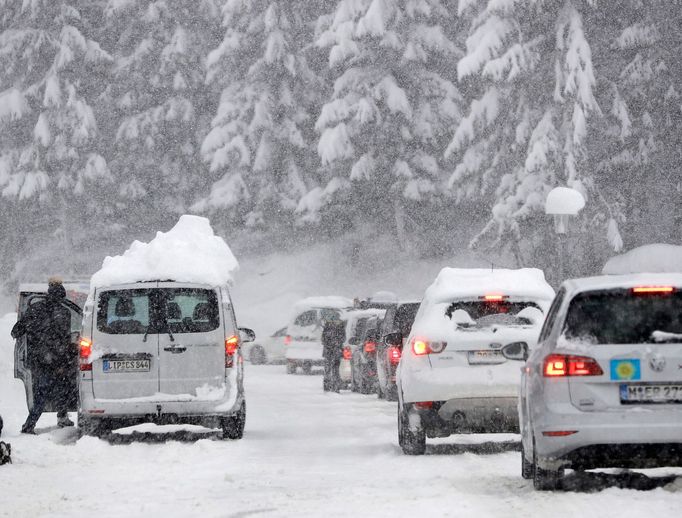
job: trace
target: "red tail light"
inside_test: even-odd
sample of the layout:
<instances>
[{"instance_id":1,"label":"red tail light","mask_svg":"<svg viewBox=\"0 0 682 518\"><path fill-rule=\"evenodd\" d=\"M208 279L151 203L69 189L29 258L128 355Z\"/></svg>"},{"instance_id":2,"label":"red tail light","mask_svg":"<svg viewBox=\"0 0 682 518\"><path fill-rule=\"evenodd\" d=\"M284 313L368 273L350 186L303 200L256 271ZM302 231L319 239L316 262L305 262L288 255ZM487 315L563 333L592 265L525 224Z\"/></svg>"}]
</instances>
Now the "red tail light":
<instances>
[{"instance_id":1,"label":"red tail light","mask_svg":"<svg viewBox=\"0 0 682 518\"><path fill-rule=\"evenodd\" d=\"M398 364L400 360L401 356L401 349L397 347L393 346L388 348L387 353L389 362L393 364Z\"/></svg>"},{"instance_id":2,"label":"red tail light","mask_svg":"<svg viewBox=\"0 0 682 518\"><path fill-rule=\"evenodd\" d=\"M422 402L418 402L414 403L414 406L418 409L430 409L434 406L432 401L424 401Z\"/></svg>"},{"instance_id":3,"label":"red tail light","mask_svg":"<svg viewBox=\"0 0 682 518\"><path fill-rule=\"evenodd\" d=\"M79 343L79 356L80 360L79 364L80 371L92 371L92 364L89 360L91 355L92 349L92 342L86 338L82 338Z\"/></svg>"},{"instance_id":4,"label":"red tail light","mask_svg":"<svg viewBox=\"0 0 682 518\"><path fill-rule=\"evenodd\" d=\"M597 361L592 358L579 356L552 354L545 358L543 372L543 376L548 377L581 376L598 376L603 375L603 371Z\"/></svg>"},{"instance_id":5,"label":"red tail light","mask_svg":"<svg viewBox=\"0 0 682 518\"><path fill-rule=\"evenodd\" d=\"M290 335L286 335L284 339L284 345L290 345L292 341L292 337Z\"/></svg>"},{"instance_id":6,"label":"red tail light","mask_svg":"<svg viewBox=\"0 0 682 518\"><path fill-rule=\"evenodd\" d=\"M563 437L575 434L578 431L546 431L542 432L543 437L544 436L551 437Z\"/></svg>"},{"instance_id":7,"label":"red tail light","mask_svg":"<svg viewBox=\"0 0 682 518\"><path fill-rule=\"evenodd\" d=\"M239 338L237 335L233 335L225 340L225 368L231 368L234 363L234 356L239 346Z\"/></svg>"},{"instance_id":8,"label":"red tail light","mask_svg":"<svg viewBox=\"0 0 682 518\"><path fill-rule=\"evenodd\" d=\"M656 294L670 294L674 292L674 287L670 286L641 286L632 288L632 293L637 295Z\"/></svg>"},{"instance_id":9,"label":"red tail light","mask_svg":"<svg viewBox=\"0 0 682 518\"><path fill-rule=\"evenodd\" d=\"M412 341L412 349L415 355L421 356L422 355L442 352L445 348L447 344L446 342L436 342L428 341L424 339L420 338L413 338Z\"/></svg>"},{"instance_id":10,"label":"red tail light","mask_svg":"<svg viewBox=\"0 0 682 518\"><path fill-rule=\"evenodd\" d=\"M352 357L352 351L349 346L348 348L347 346L343 348L343 358L346 360L350 360Z\"/></svg>"},{"instance_id":11,"label":"red tail light","mask_svg":"<svg viewBox=\"0 0 682 518\"><path fill-rule=\"evenodd\" d=\"M364 347L364 351L367 353L374 353L376 349L376 343L371 341L366 341Z\"/></svg>"}]
</instances>

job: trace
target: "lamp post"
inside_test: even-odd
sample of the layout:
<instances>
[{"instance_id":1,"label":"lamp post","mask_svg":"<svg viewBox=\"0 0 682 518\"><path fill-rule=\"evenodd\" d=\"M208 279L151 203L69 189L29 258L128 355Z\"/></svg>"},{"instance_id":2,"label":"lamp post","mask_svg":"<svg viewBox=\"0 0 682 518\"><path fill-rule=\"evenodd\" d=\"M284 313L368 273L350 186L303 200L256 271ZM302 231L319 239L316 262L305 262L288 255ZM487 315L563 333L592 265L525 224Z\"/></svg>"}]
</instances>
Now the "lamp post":
<instances>
[{"instance_id":1,"label":"lamp post","mask_svg":"<svg viewBox=\"0 0 682 518\"><path fill-rule=\"evenodd\" d=\"M585 205L585 200L582 194L578 191L574 189L566 187L557 187L550 191L546 198L545 207L545 213L553 216L555 233L557 237L557 253L558 261L559 283L564 280L566 268L566 249L569 220L571 216L576 216Z\"/></svg>"}]
</instances>

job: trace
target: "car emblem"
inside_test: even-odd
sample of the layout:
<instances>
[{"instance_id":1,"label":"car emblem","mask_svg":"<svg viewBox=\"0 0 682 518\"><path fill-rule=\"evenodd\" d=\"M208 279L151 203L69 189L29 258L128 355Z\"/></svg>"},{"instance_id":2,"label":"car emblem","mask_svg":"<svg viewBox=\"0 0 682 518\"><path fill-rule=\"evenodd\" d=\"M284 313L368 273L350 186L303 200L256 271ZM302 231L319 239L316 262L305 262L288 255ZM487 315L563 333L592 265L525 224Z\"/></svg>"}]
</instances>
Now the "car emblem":
<instances>
[{"instance_id":1,"label":"car emblem","mask_svg":"<svg viewBox=\"0 0 682 518\"><path fill-rule=\"evenodd\" d=\"M502 344L500 343L490 343L489 346L492 349L500 349L502 348Z\"/></svg>"},{"instance_id":2,"label":"car emblem","mask_svg":"<svg viewBox=\"0 0 682 518\"><path fill-rule=\"evenodd\" d=\"M649 359L649 364L652 370L656 372L662 372L666 365L666 361L664 357L658 355L653 357Z\"/></svg>"}]
</instances>

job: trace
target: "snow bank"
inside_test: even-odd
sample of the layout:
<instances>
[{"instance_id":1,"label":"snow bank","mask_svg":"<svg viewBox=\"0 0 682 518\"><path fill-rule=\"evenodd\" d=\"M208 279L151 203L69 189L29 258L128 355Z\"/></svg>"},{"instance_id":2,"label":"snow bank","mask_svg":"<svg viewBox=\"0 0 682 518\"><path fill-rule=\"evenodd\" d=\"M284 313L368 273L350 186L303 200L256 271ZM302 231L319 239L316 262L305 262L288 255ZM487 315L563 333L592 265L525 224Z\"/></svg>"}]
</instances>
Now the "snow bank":
<instances>
[{"instance_id":1,"label":"snow bank","mask_svg":"<svg viewBox=\"0 0 682 518\"><path fill-rule=\"evenodd\" d=\"M148 243L135 241L123 255L106 258L100 270L94 274L91 280L92 288L143 281L168 280L206 284L216 286L232 284L234 274L238 269L239 265L229 247L221 237L215 235L208 219L190 215L183 215L172 229L166 233L158 232L155 238Z\"/></svg>"},{"instance_id":2,"label":"snow bank","mask_svg":"<svg viewBox=\"0 0 682 518\"><path fill-rule=\"evenodd\" d=\"M636 248L626 253L614 257L608 260L602 271L603 274L659 273L663 273L682 272L682 246L663 244L651 244Z\"/></svg>"}]
</instances>

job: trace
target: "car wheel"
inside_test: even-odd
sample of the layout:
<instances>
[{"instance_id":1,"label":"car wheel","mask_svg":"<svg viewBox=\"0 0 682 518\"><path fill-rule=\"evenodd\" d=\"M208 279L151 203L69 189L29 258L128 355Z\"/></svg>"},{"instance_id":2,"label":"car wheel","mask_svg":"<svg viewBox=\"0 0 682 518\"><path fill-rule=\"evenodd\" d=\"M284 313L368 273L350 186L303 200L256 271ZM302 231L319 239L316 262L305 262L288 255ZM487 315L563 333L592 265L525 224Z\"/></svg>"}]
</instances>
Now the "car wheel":
<instances>
[{"instance_id":1,"label":"car wheel","mask_svg":"<svg viewBox=\"0 0 682 518\"><path fill-rule=\"evenodd\" d=\"M256 365L265 364L266 362L266 354L264 349L260 346L253 346L250 351L249 355L249 359L252 364Z\"/></svg>"},{"instance_id":2,"label":"car wheel","mask_svg":"<svg viewBox=\"0 0 682 518\"><path fill-rule=\"evenodd\" d=\"M415 431L410 430L409 425L409 416L398 404L398 429L399 443L404 454L409 455L422 455L425 453L426 445L426 435L424 430L422 429Z\"/></svg>"},{"instance_id":3,"label":"car wheel","mask_svg":"<svg viewBox=\"0 0 682 518\"><path fill-rule=\"evenodd\" d=\"M532 466L533 476L533 484L535 489L543 491L552 491L559 488L563 474L563 469L555 470L548 470L540 468L537 463L537 456L535 452L535 445L533 448L533 462Z\"/></svg>"},{"instance_id":4,"label":"car wheel","mask_svg":"<svg viewBox=\"0 0 682 518\"><path fill-rule=\"evenodd\" d=\"M243 401L239 410L236 414L223 420L222 428L223 430L223 439L231 439L235 440L243 438L246 418L246 403Z\"/></svg>"},{"instance_id":5,"label":"car wheel","mask_svg":"<svg viewBox=\"0 0 682 518\"><path fill-rule=\"evenodd\" d=\"M286 370L287 374L295 374L297 370L297 364L291 361L288 361L286 366Z\"/></svg>"},{"instance_id":6,"label":"car wheel","mask_svg":"<svg viewBox=\"0 0 682 518\"><path fill-rule=\"evenodd\" d=\"M534 464L526 459L525 449L523 445L523 440L521 443L521 474L523 478L528 480L533 479L534 473Z\"/></svg>"},{"instance_id":7,"label":"car wheel","mask_svg":"<svg viewBox=\"0 0 682 518\"><path fill-rule=\"evenodd\" d=\"M303 369L304 374L308 375L310 374L312 370L312 366L311 362L304 362L302 366L302 371Z\"/></svg>"}]
</instances>

